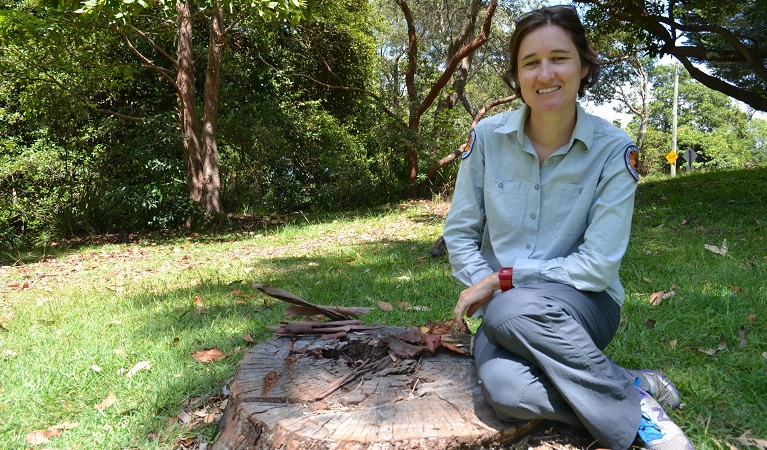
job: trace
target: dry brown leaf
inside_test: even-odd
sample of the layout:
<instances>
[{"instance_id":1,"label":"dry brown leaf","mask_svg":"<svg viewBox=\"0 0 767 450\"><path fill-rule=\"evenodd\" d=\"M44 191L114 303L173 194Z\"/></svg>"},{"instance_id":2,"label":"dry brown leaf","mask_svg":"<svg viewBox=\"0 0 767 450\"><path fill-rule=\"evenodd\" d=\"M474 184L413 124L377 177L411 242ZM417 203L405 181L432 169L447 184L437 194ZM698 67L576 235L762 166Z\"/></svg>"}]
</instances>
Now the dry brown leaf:
<instances>
[{"instance_id":1,"label":"dry brown leaf","mask_svg":"<svg viewBox=\"0 0 767 450\"><path fill-rule=\"evenodd\" d=\"M430 311L430 308L426 306L418 305L417 305L413 307L413 310L418 311Z\"/></svg>"},{"instance_id":2,"label":"dry brown leaf","mask_svg":"<svg viewBox=\"0 0 767 450\"><path fill-rule=\"evenodd\" d=\"M251 335L249 334L243 334L242 337L242 339L250 343L254 343L255 342Z\"/></svg>"},{"instance_id":3,"label":"dry brown leaf","mask_svg":"<svg viewBox=\"0 0 767 450\"><path fill-rule=\"evenodd\" d=\"M42 445L48 442L50 438L60 436L62 430L48 429L46 430L39 430L33 431L28 434L26 438L26 443L33 446Z\"/></svg>"},{"instance_id":4,"label":"dry brown leaf","mask_svg":"<svg viewBox=\"0 0 767 450\"><path fill-rule=\"evenodd\" d=\"M651 295L649 299L649 303L653 306L658 306L662 301L664 297L664 291L659 291L652 294Z\"/></svg>"},{"instance_id":5,"label":"dry brown leaf","mask_svg":"<svg viewBox=\"0 0 767 450\"><path fill-rule=\"evenodd\" d=\"M127 372L126 377L130 378L140 371L145 370L150 370L151 368L151 361L142 361L136 364Z\"/></svg>"},{"instance_id":6,"label":"dry brown leaf","mask_svg":"<svg viewBox=\"0 0 767 450\"><path fill-rule=\"evenodd\" d=\"M647 321L646 319L645 325L648 330L653 330L656 324L656 320L654 319L648 319Z\"/></svg>"},{"instance_id":7,"label":"dry brown leaf","mask_svg":"<svg viewBox=\"0 0 767 450\"><path fill-rule=\"evenodd\" d=\"M767 450L767 440L753 438L749 436L751 434L751 430L746 430L741 436L731 438L740 444L749 447L754 447L760 449Z\"/></svg>"},{"instance_id":8,"label":"dry brown leaf","mask_svg":"<svg viewBox=\"0 0 767 450\"><path fill-rule=\"evenodd\" d=\"M739 344L739 348L743 348L747 345L746 332L745 327L741 325L739 332L740 340Z\"/></svg>"},{"instance_id":9,"label":"dry brown leaf","mask_svg":"<svg viewBox=\"0 0 767 450\"><path fill-rule=\"evenodd\" d=\"M728 285L728 286L731 290L735 292L743 295L746 297L750 296L749 295L745 290L737 286L732 285Z\"/></svg>"},{"instance_id":10,"label":"dry brown leaf","mask_svg":"<svg viewBox=\"0 0 767 450\"><path fill-rule=\"evenodd\" d=\"M382 301L378 301L377 303L380 309L384 311L392 311L393 309L393 307L391 303Z\"/></svg>"},{"instance_id":11,"label":"dry brown leaf","mask_svg":"<svg viewBox=\"0 0 767 450\"><path fill-rule=\"evenodd\" d=\"M278 379L277 373L275 371L270 371L263 379L262 395L267 397L274 384Z\"/></svg>"},{"instance_id":12,"label":"dry brown leaf","mask_svg":"<svg viewBox=\"0 0 767 450\"><path fill-rule=\"evenodd\" d=\"M177 418L178 422L183 423L188 423L192 418L190 414L186 411L181 411L177 416Z\"/></svg>"},{"instance_id":13,"label":"dry brown leaf","mask_svg":"<svg viewBox=\"0 0 767 450\"><path fill-rule=\"evenodd\" d=\"M755 314L751 314L750 316L749 314L749 322L752 326L756 320L756 316L757 317Z\"/></svg>"},{"instance_id":14,"label":"dry brown leaf","mask_svg":"<svg viewBox=\"0 0 767 450\"><path fill-rule=\"evenodd\" d=\"M191 353L194 358L198 361L203 363L207 363L214 362L221 359L227 356L220 350L214 347L215 348L205 348L200 351L196 351Z\"/></svg>"},{"instance_id":15,"label":"dry brown leaf","mask_svg":"<svg viewBox=\"0 0 767 450\"><path fill-rule=\"evenodd\" d=\"M413 309L412 305L408 302L399 302L397 303L400 308L404 310L411 310Z\"/></svg>"},{"instance_id":16,"label":"dry brown leaf","mask_svg":"<svg viewBox=\"0 0 767 450\"><path fill-rule=\"evenodd\" d=\"M103 411L105 410L114 404L117 400L117 398L113 392L110 392L108 396L100 403L97 405L95 405L95 409L99 411Z\"/></svg>"},{"instance_id":17,"label":"dry brown leaf","mask_svg":"<svg viewBox=\"0 0 767 450\"><path fill-rule=\"evenodd\" d=\"M721 334L720 336L719 345L717 349L719 351L723 350L727 348L727 344L726 339L724 334Z\"/></svg>"},{"instance_id":18,"label":"dry brown leaf","mask_svg":"<svg viewBox=\"0 0 767 450\"><path fill-rule=\"evenodd\" d=\"M724 239L721 247L714 246L709 244L704 244L704 248L720 255L726 255L728 251L728 247L726 239Z\"/></svg>"}]
</instances>

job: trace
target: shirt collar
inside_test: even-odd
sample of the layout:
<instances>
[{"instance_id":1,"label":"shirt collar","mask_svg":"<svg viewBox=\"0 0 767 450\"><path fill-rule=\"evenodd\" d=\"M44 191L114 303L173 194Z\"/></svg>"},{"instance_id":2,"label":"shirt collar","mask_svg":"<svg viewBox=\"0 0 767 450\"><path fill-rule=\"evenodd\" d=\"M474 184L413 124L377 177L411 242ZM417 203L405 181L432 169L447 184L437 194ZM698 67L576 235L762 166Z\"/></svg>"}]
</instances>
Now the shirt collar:
<instances>
[{"instance_id":1,"label":"shirt collar","mask_svg":"<svg viewBox=\"0 0 767 450\"><path fill-rule=\"evenodd\" d=\"M575 140L582 142L584 151L588 151L593 143L594 125L591 117L582 108L579 104L576 104L576 126L571 137L567 148L572 148ZM523 144L524 126L526 120L529 114L529 106L525 104L523 106L510 115L505 124L495 129L496 133L514 134L520 146Z\"/></svg>"}]
</instances>

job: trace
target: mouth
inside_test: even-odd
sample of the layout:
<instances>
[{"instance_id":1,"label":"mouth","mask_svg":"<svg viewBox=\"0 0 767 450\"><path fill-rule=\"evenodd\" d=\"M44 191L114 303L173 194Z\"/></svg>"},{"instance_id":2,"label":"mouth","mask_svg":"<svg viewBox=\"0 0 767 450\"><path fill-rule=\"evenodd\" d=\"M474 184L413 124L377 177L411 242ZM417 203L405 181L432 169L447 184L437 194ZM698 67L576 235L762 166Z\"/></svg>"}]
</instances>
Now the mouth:
<instances>
[{"instance_id":1,"label":"mouth","mask_svg":"<svg viewBox=\"0 0 767 450\"><path fill-rule=\"evenodd\" d=\"M540 94L545 94L549 93L554 92L560 89L562 87L556 86L555 87L551 87L542 89L540 89L536 92Z\"/></svg>"}]
</instances>

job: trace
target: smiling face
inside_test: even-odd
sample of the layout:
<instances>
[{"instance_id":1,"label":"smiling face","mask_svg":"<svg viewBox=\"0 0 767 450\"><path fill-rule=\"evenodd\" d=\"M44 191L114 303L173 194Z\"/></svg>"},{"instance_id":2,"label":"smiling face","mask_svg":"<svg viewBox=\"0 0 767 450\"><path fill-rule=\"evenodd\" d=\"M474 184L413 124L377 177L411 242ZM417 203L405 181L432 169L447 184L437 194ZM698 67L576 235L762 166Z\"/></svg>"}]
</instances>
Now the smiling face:
<instances>
[{"instance_id":1,"label":"smiling face","mask_svg":"<svg viewBox=\"0 0 767 450\"><path fill-rule=\"evenodd\" d=\"M575 110L576 100L582 79L586 76L588 68L582 65L578 51L571 38L563 28L555 25L546 25L533 30L521 41L517 58L517 80L524 100L530 107L534 114L572 114Z\"/></svg>"}]
</instances>

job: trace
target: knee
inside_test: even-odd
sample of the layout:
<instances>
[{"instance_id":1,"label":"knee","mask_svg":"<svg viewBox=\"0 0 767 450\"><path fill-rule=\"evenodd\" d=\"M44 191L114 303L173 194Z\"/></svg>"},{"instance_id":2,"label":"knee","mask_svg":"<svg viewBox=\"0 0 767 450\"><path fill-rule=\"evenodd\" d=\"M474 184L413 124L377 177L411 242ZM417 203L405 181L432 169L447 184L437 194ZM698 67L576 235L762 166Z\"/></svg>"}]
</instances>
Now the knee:
<instances>
[{"instance_id":1,"label":"knee","mask_svg":"<svg viewBox=\"0 0 767 450\"><path fill-rule=\"evenodd\" d=\"M480 367L478 367L478 378L487 401L498 411L503 411L508 414L520 405L527 389L526 383L522 382L525 378L522 374L516 373L515 369L509 366L509 361L502 359L495 359L486 362Z\"/></svg>"}]
</instances>

